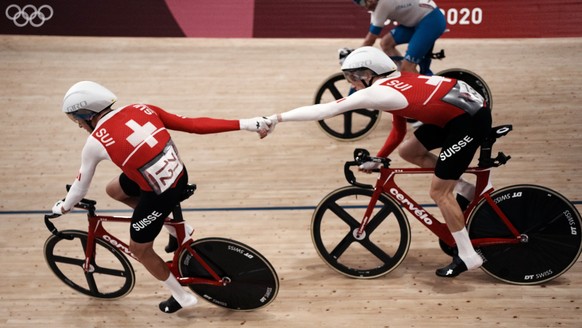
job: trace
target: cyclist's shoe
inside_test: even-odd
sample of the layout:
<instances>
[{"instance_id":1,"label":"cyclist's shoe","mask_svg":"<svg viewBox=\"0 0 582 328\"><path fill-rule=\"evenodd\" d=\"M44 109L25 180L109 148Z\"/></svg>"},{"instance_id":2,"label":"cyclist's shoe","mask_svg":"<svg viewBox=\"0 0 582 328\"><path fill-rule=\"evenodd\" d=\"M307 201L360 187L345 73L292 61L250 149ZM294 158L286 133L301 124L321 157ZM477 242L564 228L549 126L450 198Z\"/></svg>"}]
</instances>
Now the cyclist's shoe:
<instances>
[{"instance_id":1,"label":"cyclist's shoe","mask_svg":"<svg viewBox=\"0 0 582 328\"><path fill-rule=\"evenodd\" d=\"M465 264L458 255L455 255L452 262L447 266L436 270L436 275L442 277L455 277L462 273L463 272L467 271L467 267Z\"/></svg>"},{"instance_id":2,"label":"cyclist's shoe","mask_svg":"<svg viewBox=\"0 0 582 328\"><path fill-rule=\"evenodd\" d=\"M160 310L165 313L173 313L183 308L182 307L175 299L172 295L168 300L161 302L160 301L159 308Z\"/></svg>"},{"instance_id":3,"label":"cyclist's shoe","mask_svg":"<svg viewBox=\"0 0 582 328\"><path fill-rule=\"evenodd\" d=\"M456 195L456 200L460 207L462 211L465 211L470 203L470 200L458 193Z\"/></svg>"},{"instance_id":4,"label":"cyclist's shoe","mask_svg":"<svg viewBox=\"0 0 582 328\"><path fill-rule=\"evenodd\" d=\"M173 313L183 308L181 304L172 296L167 300L162 302L160 302L159 307L160 310L165 313ZM192 296L192 298L189 303L183 307L188 307L193 306L198 303L196 297Z\"/></svg>"}]
</instances>

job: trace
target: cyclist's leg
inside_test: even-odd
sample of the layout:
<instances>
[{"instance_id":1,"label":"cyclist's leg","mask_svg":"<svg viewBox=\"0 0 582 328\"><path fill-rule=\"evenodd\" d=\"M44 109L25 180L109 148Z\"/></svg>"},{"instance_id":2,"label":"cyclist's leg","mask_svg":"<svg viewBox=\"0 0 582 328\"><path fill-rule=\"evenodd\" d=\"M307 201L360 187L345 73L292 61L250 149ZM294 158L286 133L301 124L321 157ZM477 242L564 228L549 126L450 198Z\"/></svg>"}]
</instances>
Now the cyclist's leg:
<instances>
[{"instance_id":1,"label":"cyclist's leg","mask_svg":"<svg viewBox=\"0 0 582 328\"><path fill-rule=\"evenodd\" d=\"M154 240L160 232L164 223L165 218L170 214L175 205L179 202L183 190L187 183L187 174L185 170L183 175L178 181L176 186L167 190L159 195L154 192L141 191L138 203L133 213L130 231L131 240L130 243L130 250L139 260L146 269L166 287L171 291L172 295L168 300L160 303L160 308L163 312L172 313L184 307L192 306L197 303L197 299L183 288L171 272L163 259L157 254L153 248L153 244Z\"/></svg>"},{"instance_id":2,"label":"cyclist's leg","mask_svg":"<svg viewBox=\"0 0 582 328\"><path fill-rule=\"evenodd\" d=\"M399 25L393 29L382 38L381 42L381 46L383 50L388 56L393 57L397 57L404 58L402 54L396 47L396 46L401 44L405 44L409 42L414 32L414 29L405 26ZM410 63L406 63L405 64L406 60L402 60L394 62L399 66L399 70L404 71L403 67L406 67L406 71L410 71ZM416 73L416 70L412 71ZM415 66L416 64L412 65Z\"/></svg>"},{"instance_id":3,"label":"cyclist's leg","mask_svg":"<svg viewBox=\"0 0 582 328\"><path fill-rule=\"evenodd\" d=\"M446 267L437 270L437 275L442 276L453 277L466 270L479 267L482 263L482 259L475 251L468 236L462 211L453 194L454 188L462 174L470 164L481 143L489 133L491 126L491 113L488 108L483 108L472 116L466 113L452 120L445 126L446 136L435 167L435 174L432 181L430 195L440 209L448 227L454 238L458 249L458 256L462 262L455 258L451 264Z\"/></svg>"},{"instance_id":4,"label":"cyclist's leg","mask_svg":"<svg viewBox=\"0 0 582 328\"><path fill-rule=\"evenodd\" d=\"M417 64L421 66L421 74L432 75L432 71L429 69L431 60L430 55L436 41L444 32L446 28L446 19L439 9L437 8L421 20L415 28L414 32L409 41L408 48L404 57L406 62L410 65Z\"/></svg>"},{"instance_id":5,"label":"cyclist's leg","mask_svg":"<svg viewBox=\"0 0 582 328\"><path fill-rule=\"evenodd\" d=\"M106 187L107 194L114 199L123 203L135 209L138 204L140 197L140 190L139 185L130 179L123 172L120 176L111 180ZM169 233L169 237L168 244L165 248L166 252L170 253L176 250L179 246L176 237L175 239L176 231L172 227L164 225ZM186 224L187 234L191 235L193 231L192 227Z\"/></svg>"},{"instance_id":6,"label":"cyclist's leg","mask_svg":"<svg viewBox=\"0 0 582 328\"><path fill-rule=\"evenodd\" d=\"M409 162L423 168L431 168L435 167L437 160L437 156L429 151L441 147L443 141L442 137L444 134L439 126L424 124L415 130L414 134L400 145L398 149L400 157Z\"/></svg>"},{"instance_id":7,"label":"cyclist's leg","mask_svg":"<svg viewBox=\"0 0 582 328\"><path fill-rule=\"evenodd\" d=\"M110 197L127 205L132 208L135 208L137 205L139 200L140 190L139 185L130 179L123 173L119 176L114 178L107 184L106 188L106 192Z\"/></svg>"},{"instance_id":8,"label":"cyclist's leg","mask_svg":"<svg viewBox=\"0 0 582 328\"><path fill-rule=\"evenodd\" d=\"M437 126L424 124L415 130L414 134L400 145L398 149L400 157L405 160L420 167L427 168L432 168L436 166L437 156L430 151L442 147L446 133L443 129ZM455 192L457 200L462 210L466 209L470 202L474 197L475 186L471 183L460 177L455 188Z\"/></svg>"}]
</instances>

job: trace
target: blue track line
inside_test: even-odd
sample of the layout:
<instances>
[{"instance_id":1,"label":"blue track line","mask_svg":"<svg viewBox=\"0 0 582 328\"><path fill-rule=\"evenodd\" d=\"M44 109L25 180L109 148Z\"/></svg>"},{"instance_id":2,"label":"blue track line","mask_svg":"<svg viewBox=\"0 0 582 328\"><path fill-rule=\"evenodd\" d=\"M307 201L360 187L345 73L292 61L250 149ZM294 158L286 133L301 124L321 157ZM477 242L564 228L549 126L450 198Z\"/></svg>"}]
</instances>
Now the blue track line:
<instances>
[{"instance_id":1,"label":"blue track line","mask_svg":"<svg viewBox=\"0 0 582 328\"><path fill-rule=\"evenodd\" d=\"M315 210L316 206L277 206L275 207L238 207L194 208L182 208L183 212L207 212L230 211L284 211L309 210ZM0 211L0 215L12 215L33 214L37 214L41 215L45 214L49 214L49 212L45 210L29 210L27 211ZM98 213L131 213L131 209L112 209L110 210L98 210ZM421 206L427 208L436 207L436 204L421 204ZM571 201L575 205L582 205L582 201ZM71 213L83 213L83 211L76 210Z\"/></svg>"}]
</instances>

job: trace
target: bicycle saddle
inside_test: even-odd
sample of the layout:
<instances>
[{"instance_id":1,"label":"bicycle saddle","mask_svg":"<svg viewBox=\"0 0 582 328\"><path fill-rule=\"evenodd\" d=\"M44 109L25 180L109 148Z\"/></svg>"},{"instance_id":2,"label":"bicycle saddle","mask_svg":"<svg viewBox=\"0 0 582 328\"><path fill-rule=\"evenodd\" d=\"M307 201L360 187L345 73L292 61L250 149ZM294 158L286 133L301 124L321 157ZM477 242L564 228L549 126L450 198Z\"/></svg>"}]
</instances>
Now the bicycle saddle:
<instances>
[{"instance_id":1,"label":"bicycle saddle","mask_svg":"<svg viewBox=\"0 0 582 328\"><path fill-rule=\"evenodd\" d=\"M512 131L512 127L511 123L506 125L502 125L491 128L490 135L489 133L488 139L497 139L507 134L511 131Z\"/></svg>"},{"instance_id":2,"label":"bicycle saddle","mask_svg":"<svg viewBox=\"0 0 582 328\"><path fill-rule=\"evenodd\" d=\"M180 201L181 202L187 199L194 194L195 191L197 187L196 184L188 184L184 189L181 196Z\"/></svg>"},{"instance_id":3,"label":"bicycle saddle","mask_svg":"<svg viewBox=\"0 0 582 328\"><path fill-rule=\"evenodd\" d=\"M478 167L497 167L506 163L512 157L507 155L502 152L498 153L497 157L493 158L491 157L492 149L493 144L495 143L497 139L507 134L513 129L511 123L506 125L502 125L491 128L490 132L487 138L482 142L481 146Z\"/></svg>"}]
</instances>

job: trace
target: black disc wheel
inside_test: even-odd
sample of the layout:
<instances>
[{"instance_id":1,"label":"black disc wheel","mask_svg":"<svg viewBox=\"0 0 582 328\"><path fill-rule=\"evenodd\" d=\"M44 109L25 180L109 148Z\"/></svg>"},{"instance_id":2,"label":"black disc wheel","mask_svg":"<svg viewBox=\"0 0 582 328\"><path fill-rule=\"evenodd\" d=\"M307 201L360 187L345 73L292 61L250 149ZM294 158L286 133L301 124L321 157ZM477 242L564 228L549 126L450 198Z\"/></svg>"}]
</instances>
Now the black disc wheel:
<instances>
[{"instance_id":1,"label":"black disc wheel","mask_svg":"<svg viewBox=\"0 0 582 328\"><path fill-rule=\"evenodd\" d=\"M497 244L480 247L476 250L483 255L485 262L482 268L490 275L505 282L517 284L536 284L543 283L556 278L564 273L574 265L579 257L582 249L582 222L579 213L570 201L555 191L541 186L529 185L518 185L499 189L491 194L492 199L520 234L520 242L512 244ZM500 218L489 203L483 200L476 207L468 221L468 228L471 239L480 238L512 238L513 235L506 225Z\"/></svg>"},{"instance_id":2,"label":"black disc wheel","mask_svg":"<svg viewBox=\"0 0 582 328\"><path fill-rule=\"evenodd\" d=\"M221 238L204 238L192 242L191 246L194 250L213 271L223 280L224 284L220 286L201 284L192 284L188 287L201 297L212 304L233 310L246 311L261 308L271 303L276 298L279 288L279 281L275 269L259 252L244 244L233 240ZM179 256L179 272L184 277L193 277L212 278L208 272L186 248Z\"/></svg>"}]
</instances>

